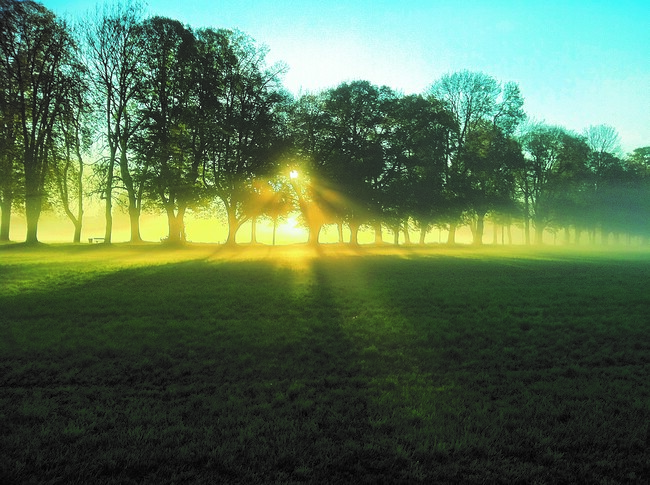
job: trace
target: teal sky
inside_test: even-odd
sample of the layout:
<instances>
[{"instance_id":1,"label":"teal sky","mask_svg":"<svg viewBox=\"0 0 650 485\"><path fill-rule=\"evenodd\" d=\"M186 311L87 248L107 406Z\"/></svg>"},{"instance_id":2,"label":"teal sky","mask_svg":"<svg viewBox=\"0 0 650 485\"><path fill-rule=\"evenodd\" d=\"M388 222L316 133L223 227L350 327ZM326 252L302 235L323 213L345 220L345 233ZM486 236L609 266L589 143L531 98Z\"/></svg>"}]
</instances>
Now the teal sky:
<instances>
[{"instance_id":1,"label":"teal sky","mask_svg":"<svg viewBox=\"0 0 650 485\"><path fill-rule=\"evenodd\" d=\"M456 0L345 0L302 1L298 0L148 0L147 14L172 17L192 26L240 29L269 48L268 61L284 61L290 67L283 84L293 93L312 91L334 86L344 81L364 79L376 84L385 84L406 94L422 92L443 74L466 69L485 72L500 81L514 81L520 85L529 117L581 132L590 125L609 124L619 130L624 151L650 145L650 3L646 0L578 0L574 1ZM59 15L74 16L94 9L96 3L91 1L44 0L43 4Z\"/></svg>"}]
</instances>

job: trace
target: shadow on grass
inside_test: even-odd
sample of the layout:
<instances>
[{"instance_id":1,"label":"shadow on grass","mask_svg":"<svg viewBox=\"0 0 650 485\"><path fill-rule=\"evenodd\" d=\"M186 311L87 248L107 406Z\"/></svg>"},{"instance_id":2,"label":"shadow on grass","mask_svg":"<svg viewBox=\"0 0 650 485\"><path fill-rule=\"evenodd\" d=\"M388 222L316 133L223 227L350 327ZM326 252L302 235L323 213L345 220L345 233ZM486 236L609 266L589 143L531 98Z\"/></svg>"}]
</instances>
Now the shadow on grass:
<instances>
[{"instance_id":1,"label":"shadow on grass","mask_svg":"<svg viewBox=\"0 0 650 485\"><path fill-rule=\"evenodd\" d=\"M383 256L306 258L284 266L271 259L230 261L212 249L183 255L179 262L160 249L168 262L114 269L93 262L100 270L83 272L84 259L77 259L73 271L50 263L43 265L53 276L39 280L36 289L0 296L0 476L7 483L60 480L72 483L211 483L488 482L632 481L648 472L649 422L647 374L650 336L645 321L650 281L647 263L604 265L534 261L480 261L451 257L422 258L411 252L403 259ZM112 248L101 256L125 257ZM135 250L144 261L152 252Z\"/></svg>"},{"instance_id":2,"label":"shadow on grass","mask_svg":"<svg viewBox=\"0 0 650 485\"><path fill-rule=\"evenodd\" d=\"M295 281L295 272L268 262L211 263L192 261L125 269L50 288L1 298L3 343L0 358L0 407L3 417L0 433L0 475L10 482L61 480L69 482L160 483L172 481L213 482L377 482L387 477L400 478L404 465L386 448L389 435L372 433L367 416L367 379L358 363L358 356L341 330L341 316L332 295L322 262L315 262L306 281Z\"/></svg>"},{"instance_id":3,"label":"shadow on grass","mask_svg":"<svg viewBox=\"0 0 650 485\"><path fill-rule=\"evenodd\" d=\"M409 275L388 289L381 283L371 290L402 319L401 331L384 340L384 346L392 339L394 348L407 348L415 374L402 373L403 380L392 393L397 397L408 394L407 404L422 417L420 427L441 440L422 452L415 445L412 459L425 460L443 446L466 482L518 481L550 483L585 481L593 483L634 481L648 474L649 409L641 405L650 395L644 376L650 360L648 355L650 333L643 316L650 300L643 287L650 282L647 261L580 260L576 257L566 261L484 260L479 262L457 259L418 259L397 264L393 261L374 261L363 271L372 272L379 283L391 276ZM447 393L434 393L436 376L451 384ZM384 352L384 360L397 352Z\"/></svg>"}]
</instances>

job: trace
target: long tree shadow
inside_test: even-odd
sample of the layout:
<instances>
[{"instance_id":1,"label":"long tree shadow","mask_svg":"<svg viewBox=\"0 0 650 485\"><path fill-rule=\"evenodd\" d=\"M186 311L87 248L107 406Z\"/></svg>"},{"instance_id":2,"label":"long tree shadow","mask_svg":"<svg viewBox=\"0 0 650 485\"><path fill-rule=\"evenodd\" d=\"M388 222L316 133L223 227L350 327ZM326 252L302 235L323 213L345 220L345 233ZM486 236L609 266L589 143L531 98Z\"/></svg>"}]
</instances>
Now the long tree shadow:
<instances>
[{"instance_id":1,"label":"long tree shadow","mask_svg":"<svg viewBox=\"0 0 650 485\"><path fill-rule=\"evenodd\" d=\"M327 255L298 261L205 259L145 265L80 274L49 264L43 267L54 272L29 291L0 293L0 414L0 476L8 483L55 480L106 482L161 482L298 483L472 481L526 477L549 481L581 475L595 479L616 477L605 469L611 464L638 472L643 469L646 410L628 401L643 402L648 337L645 325L647 265L592 267L540 262L511 264L449 258L335 257ZM588 468L587 441L597 444L603 465ZM598 432L602 428L619 440L614 447ZM599 426L585 420L595 409L601 418ZM558 442L552 448L545 439L546 432ZM12 272L11 281L21 280L20 270ZM603 390L611 395L608 401L601 400Z\"/></svg>"},{"instance_id":2,"label":"long tree shadow","mask_svg":"<svg viewBox=\"0 0 650 485\"><path fill-rule=\"evenodd\" d=\"M367 413L367 380L360 367L358 356L341 330L342 319L325 275L325 262L313 262L311 283L295 282L295 273L268 262L212 263L191 261L118 270L76 283L0 298L4 342L0 356L4 422L0 455L5 466L1 473L11 481L48 480L56 476L78 480L108 481L211 480L246 483L265 482L320 482L379 481L396 467L394 457L383 447L386 441L372 436Z\"/></svg>"}]
</instances>

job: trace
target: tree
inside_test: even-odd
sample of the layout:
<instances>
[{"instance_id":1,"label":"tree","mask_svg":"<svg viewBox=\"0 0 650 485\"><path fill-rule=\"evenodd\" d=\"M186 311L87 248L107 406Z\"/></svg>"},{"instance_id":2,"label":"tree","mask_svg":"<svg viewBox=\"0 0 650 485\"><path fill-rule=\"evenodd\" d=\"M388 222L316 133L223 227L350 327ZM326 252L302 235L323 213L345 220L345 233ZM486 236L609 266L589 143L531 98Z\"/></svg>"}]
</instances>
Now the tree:
<instances>
[{"instance_id":1,"label":"tree","mask_svg":"<svg viewBox=\"0 0 650 485\"><path fill-rule=\"evenodd\" d=\"M467 137L465 153L465 159L463 176L466 180L465 198L467 208L471 213L475 222L472 226L474 244L481 245L483 238L485 217L490 212L513 212L515 193L515 183L514 176L515 170L523 165L523 157L521 148L516 141L505 136L501 129L494 125L485 123L483 127L473 129Z\"/></svg>"},{"instance_id":2,"label":"tree","mask_svg":"<svg viewBox=\"0 0 650 485\"><path fill-rule=\"evenodd\" d=\"M397 227L402 226L407 232L409 218L413 218L420 229L420 243L424 243L426 234L434 223L441 221L447 209L444 194L444 179L448 158L449 140L454 129L454 123L449 112L435 98L412 95L397 98L390 109L390 132L387 138L387 147L386 166L381 181L384 207L383 211Z\"/></svg>"},{"instance_id":3,"label":"tree","mask_svg":"<svg viewBox=\"0 0 650 485\"><path fill-rule=\"evenodd\" d=\"M584 139L590 150L588 161L588 171L582 196L584 207L585 220L584 225L588 226L592 234L596 232L596 226L600 226L604 242L607 238L607 234L611 232L617 232L623 228L622 221L625 217L620 211L621 207L617 200L622 201L626 175L623 162L618 156L621 152L619 135L613 127L607 125L589 126L584 133Z\"/></svg>"},{"instance_id":4,"label":"tree","mask_svg":"<svg viewBox=\"0 0 650 485\"><path fill-rule=\"evenodd\" d=\"M628 222L630 233L638 235L645 241L650 241L650 146L636 148L632 153L628 154L625 160L626 170L629 175L629 183L626 200L627 206Z\"/></svg>"},{"instance_id":5,"label":"tree","mask_svg":"<svg viewBox=\"0 0 650 485\"><path fill-rule=\"evenodd\" d=\"M387 111L396 94L389 88L375 86L366 81L356 81L351 83L345 83L325 93L323 109L327 117L325 126L326 152L322 154L319 177L328 182L340 195L339 203L335 210L341 218L347 221L351 232L350 244L357 244L358 231L362 224L371 222L381 215L380 185L385 166L385 144L388 134Z\"/></svg>"},{"instance_id":6,"label":"tree","mask_svg":"<svg viewBox=\"0 0 650 485\"><path fill-rule=\"evenodd\" d=\"M304 94L290 105L289 120L287 127L287 136L289 140L290 148L284 157L287 161L285 169L293 171L293 176L289 180L304 222L308 229L308 243L312 245L318 244L320 230L325 223L341 223L340 212L340 196L328 184L327 169L330 151L330 140L327 133L328 115L324 108L326 92L316 94Z\"/></svg>"},{"instance_id":7,"label":"tree","mask_svg":"<svg viewBox=\"0 0 650 485\"><path fill-rule=\"evenodd\" d=\"M565 216L568 205L573 202L568 198L584 179L589 151L588 147L583 139L559 127L538 124L533 126L523 137L522 142L526 156L523 169L523 174L520 178L520 188L524 200L526 220L532 220L535 228L535 242L541 245L545 228L555 221L566 220ZM526 242L529 243L528 227L526 223Z\"/></svg>"},{"instance_id":8,"label":"tree","mask_svg":"<svg viewBox=\"0 0 650 485\"><path fill-rule=\"evenodd\" d=\"M267 195L264 199L265 203L263 207L263 214L271 220L273 225L272 236L272 245L275 245L276 239L277 226L280 219L286 218L294 209L294 202L288 185L284 183L274 184L269 183L271 190L266 192Z\"/></svg>"},{"instance_id":9,"label":"tree","mask_svg":"<svg viewBox=\"0 0 650 485\"><path fill-rule=\"evenodd\" d=\"M25 186L25 211L27 226L26 243L38 243L38 223L46 193L46 179L55 124L62 115L67 68L73 61L76 46L65 25L55 18L54 14L41 5L30 1L3 0L0 4L0 50L2 66L1 71L7 75L7 91L16 93L16 115L20 132L20 154Z\"/></svg>"},{"instance_id":10,"label":"tree","mask_svg":"<svg viewBox=\"0 0 650 485\"><path fill-rule=\"evenodd\" d=\"M287 216L294 208L293 199L291 195L290 185L286 183L286 177L279 176L272 180L261 179L253 181L251 194L244 205L244 210L248 215L251 222L251 244L257 244L257 240L256 225L259 218L264 217L271 220L273 225L272 238L272 244L275 245L277 226L279 220Z\"/></svg>"},{"instance_id":11,"label":"tree","mask_svg":"<svg viewBox=\"0 0 650 485\"><path fill-rule=\"evenodd\" d=\"M82 153L88 150L90 143L90 134L88 126L89 105L87 100L88 84L84 66L79 64L70 69L68 76L68 81L65 87L67 92L63 109L63 115L56 124L57 135L60 140L52 151L53 155L52 165L54 180L64 212L74 225L74 231L73 242L77 243L81 241L82 222L84 209L84 162ZM70 207L74 201L76 207Z\"/></svg>"},{"instance_id":12,"label":"tree","mask_svg":"<svg viewBox=\"0 0 650 485\"><path fill-rule=\"evenodd\" d=\"M140 99L142 110L143 128L138 137L139 160L150 168L145 178L148 192L152 200L157 200L165 211L168 221L168 243L178 243L185 240L184 219L185 212L194 200L200 160L193 157L191 138L194 111L195 75L196 46L193 33L179 22L168 18L154 17L144 22L142 32L145 47L148 54Z\"/></svg>"},{"instance_id":13,"label":"tree","mask_svg":"<svg viewBox=\"0 0 650 485\"><path fill-rule=\"evenodd\" d=\"M456 224L461 220L462 214L466 209L467 194L462 192L470 189L464 178L466 158L466 144L473 130L483 128L486 121L501 130L506 137L511 136L518 125L525 117L523 110L523 101L518 87L514 82L502 85L489 75L479 72L462 71L445 75L429 88L428 95L443 102L445 107L451 112L457 127L457 136L452 139L454 146L448 161L447 188L450 198L456 200L456 210L450 222L449 242L453 242Z\"/></svg>"},{"instance_id":14,"label":"tree","mask_svg":"<svg viewBox=\"0 0 650 485\"><path fill-rule=\"evenodd\" d=\"M9 241L11 217L14 201L20 200L24 197L20 190L24 185L18 161L21 147L20 130L18 119L18 96L16 83L11 82L9 70L12 64L4 59L0 64L0 210L1 214L0 229L0 241ZM9 20L3 15L3 22ZM7 30L2 25L1 30Z\"/></svg>"},{"instance_id":15,"label":"tree","mask_svg":"<svg viewBox=\"0 0 650 485\"><path fill-rule=\"evenodd\" d=\"M141 4L128 2L124 4L104 5L103 9L97 11L94 17L87 19L83 27L85 48L85 61L88 66L96 108L100 114L100 124L104 140L108 149L108 154L101 169L104 174L102 197L105 201L105 243L110 243L112 236L112 219L113 191L116 186L115 169L119 167L119 180L127 195L131 234L130 242L141 242L139 222L142 205L142 188L140 179L134 178L133 165L128 158L133 138L142 122L137 116L137 95L141 92L143 48L140 32Z\"/></svg>"},{"instance_id":16,"label":"tree","mask_svg":"<svg viewBox=\"0 0 650 485\"><path fill-rule=\"evenodd\" d=\"M221 88L219 92L219 107L218 130L211 130L213 136L201 172L204 186L222 202L227 215L228 225L227 244L234 244L237 230L251 217L246 210L246 200L250 193L253 181L257 178L270 175L273 170L275 151L282 143L279 119L286 103L286 96L280 91L278 76L285 71L285 67L280 65L267 69L265 65L266 49L258 48L250 38L238 32L221 31L221 39L215 46L221 67Z\"/></svg>"},{"instance_id":17,"label":"tree","mask_svg":"<svg viewBox=\"0 0 650 485\"><path fill-rule=\"evenodd\" d=\"M621 151L619 134L617 133L616 129L608 125L602 124L604 125L593 125L586 129L584 133L584 137L587 144L595 156L596 162L599 155L606 154L617 156Z\"/></svg>"}]
</instances>

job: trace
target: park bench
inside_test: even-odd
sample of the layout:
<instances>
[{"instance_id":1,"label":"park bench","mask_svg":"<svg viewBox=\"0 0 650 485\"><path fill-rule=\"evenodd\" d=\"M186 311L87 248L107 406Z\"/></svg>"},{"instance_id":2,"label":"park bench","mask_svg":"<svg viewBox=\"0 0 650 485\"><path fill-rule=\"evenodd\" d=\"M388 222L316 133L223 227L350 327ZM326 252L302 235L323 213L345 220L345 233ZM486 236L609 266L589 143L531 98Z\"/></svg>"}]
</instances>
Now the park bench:
<instances>
[{"instance_id":1,"label":"park bench","mask_svg":"<svg viewBox=\"0 0 650 485\"><path fill-rule=\"evenodd\" d=\"M88 241L90 244L97 243L102 243L106 240L105 239L104 237L90 237L89 236Z\"/></svg>"}]
</instances>

